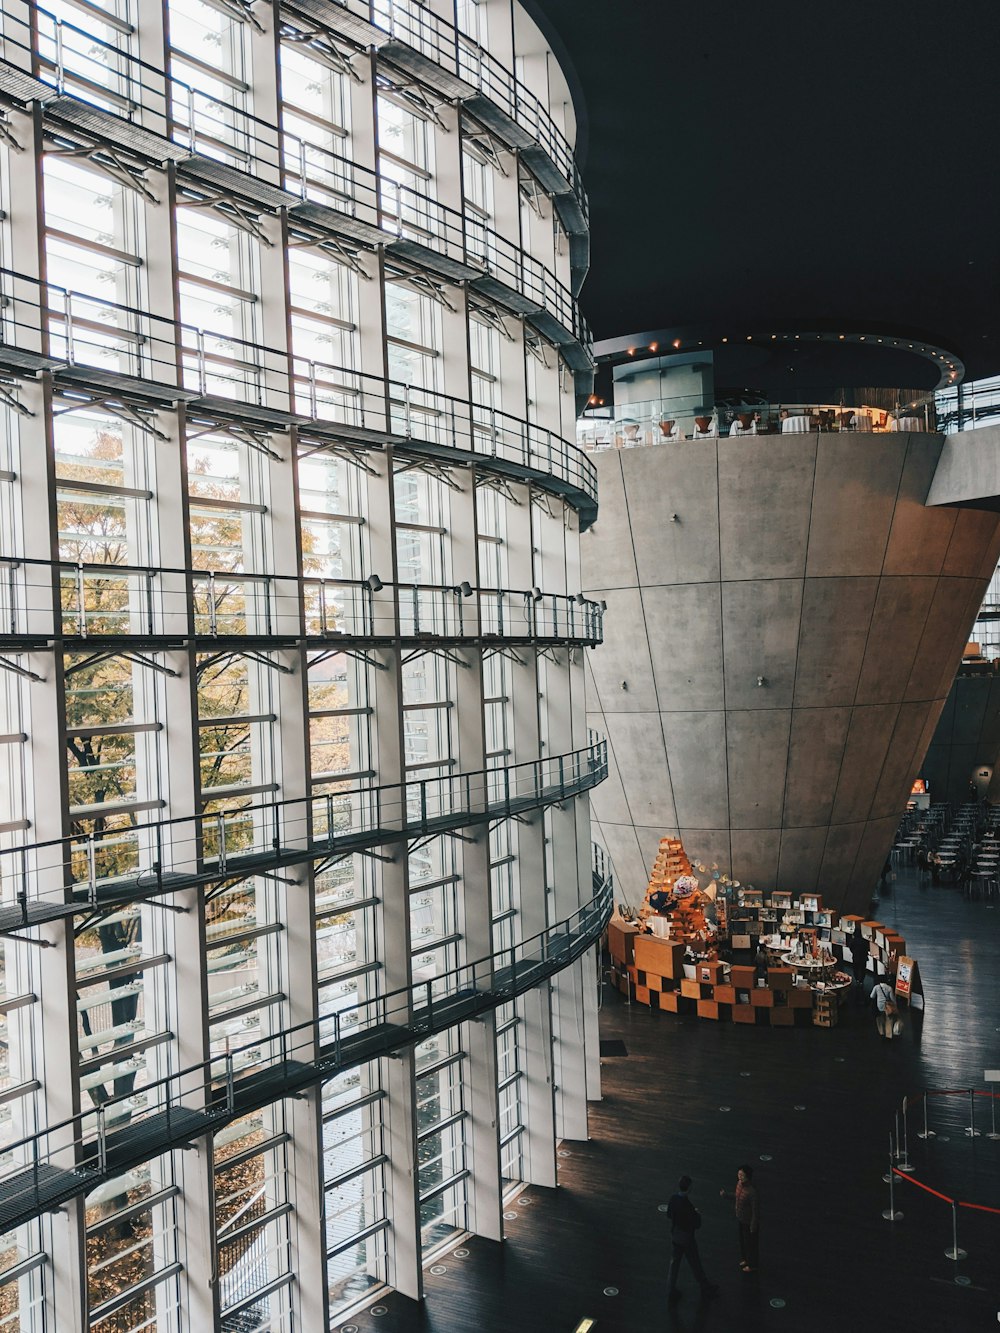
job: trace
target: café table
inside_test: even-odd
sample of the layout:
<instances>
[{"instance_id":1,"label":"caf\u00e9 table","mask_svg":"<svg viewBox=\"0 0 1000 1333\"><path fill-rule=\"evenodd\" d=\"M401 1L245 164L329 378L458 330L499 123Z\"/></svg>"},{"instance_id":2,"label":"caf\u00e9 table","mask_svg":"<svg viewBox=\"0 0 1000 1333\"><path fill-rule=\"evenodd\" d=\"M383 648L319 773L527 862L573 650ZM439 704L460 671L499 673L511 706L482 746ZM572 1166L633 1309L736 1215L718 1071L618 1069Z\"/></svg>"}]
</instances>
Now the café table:
<instances>
[{"instance_id":1,"label":"caf\u00e9 table","mask_svg":"<svg viewBox=\"0 0 1000 1333\"><path fill-rule=\"evenodd\" d=\"M784 418L781 423L781 433L809 433L813 428L813 424L811 418L807 415L797 415Z\"/></svg>"}]
</instances>

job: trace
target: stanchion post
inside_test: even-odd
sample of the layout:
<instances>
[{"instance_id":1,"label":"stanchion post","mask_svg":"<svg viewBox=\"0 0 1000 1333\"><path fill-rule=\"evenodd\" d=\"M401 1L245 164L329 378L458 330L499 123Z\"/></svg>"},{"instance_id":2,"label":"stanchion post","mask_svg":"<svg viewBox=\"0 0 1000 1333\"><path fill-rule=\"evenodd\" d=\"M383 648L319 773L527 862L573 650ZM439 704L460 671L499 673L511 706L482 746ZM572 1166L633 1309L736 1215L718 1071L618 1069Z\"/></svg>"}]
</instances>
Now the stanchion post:
<instances>
[{"instance_id":1,"label":"stanchion post","mask_svg":"<svg viewBox=\"0 0 1000 1333\"><path fill-rule=\"evenodd\" d=\"M903 1151L897 1162L899 1171L910 1172L914 1169L910 1163L908 1157L908 1133L907 1124L908 1100L905 1096L902 1102L903 1124Z\"/></svg>"},{"instance_id":2,"label":"stanchion post","mask_svg":"<svg viewBox=\"0 0 1000 1333\"><path fill-rule=\"evenodd\" d=\"M991 1092L989 1094L991 1101L991 1132L986 1136L992 1140L997 1140L1000 1136L997 1131L996 1126L996 1094Z\"/></svg>"},{"instance_id":3,"label":"stanchion post","mask_svg":"<svg viewBox=\"0 0 1000 1333\"><path fill-rule=\"evenodd\" d=\"M965 1135L972 1138L980 1136L980 1131L975 1128L974 1105L974 1090L970 1087L969 1092L970 1116L970 1124L965 1128Z\"/></svg>"},{"instance_id":4,"label":"stanchion post","mask_svg":"<svg viewBox=\"0 0 1000 1333\"><path fill-rule=\"evenodd\" d=\"M927 1110L928 1102L928 1094L926 1090L923 1095L924 1119L924 1128L922 1132L918 1132L918 1137L925 1140L936 1136L935 1131L930 1131L928 1127L928 1114Z\"/></svg>"},{"instance_id":5,"label":"stanchion post","mask_svg":"<svg viewBox=\"0 0 1000 1333\"><path fill-rule=\"evenodd\" d=\"M893 1134L890 1129L889 1136L889 1166L886 1173L884 1173L882 1178L885 1183L891 1183L893 1166L898 1156L894 1143Z\"/></svg>"},{"instance_id":6,"label":"stanchion post","mask_svg":"<svg viewBox=\"0 0 1000 1333\"><path fill-rule=\"evenodd\" d=\"M889 1208L882 1211L882 1217L886 1220L893 1222L903 1219L903 1212L895 1210L894 1201L894 1173L892 1163L892 1141L890 1136L890 1151L888 1180L890 1197Z\"/></svg>"},{"instance_id":7,"label":"stanchion post","mask_svg":"<svg viewBox=\"0 0 1000 1333\"><path fill-rule=\"evenodd\" d=\"M957 1204L952 1199L952 1216L953 1244L951 1248L945 1250L945 1257L953 1261L959 1261L967 1257L967 1253L964 1249L960 1249L958 1245L957 1228Z\"/></svg>"}]
</instances>

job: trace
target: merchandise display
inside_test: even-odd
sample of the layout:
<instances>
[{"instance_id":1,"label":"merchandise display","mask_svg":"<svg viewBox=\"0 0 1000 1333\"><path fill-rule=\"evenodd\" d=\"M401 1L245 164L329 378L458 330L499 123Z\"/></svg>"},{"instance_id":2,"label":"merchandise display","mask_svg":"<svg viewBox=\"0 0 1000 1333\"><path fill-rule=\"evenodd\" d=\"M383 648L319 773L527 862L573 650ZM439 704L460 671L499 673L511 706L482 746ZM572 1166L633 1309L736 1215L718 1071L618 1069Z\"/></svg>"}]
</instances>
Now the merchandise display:
<instances>
[{"instance_id":1,"label":"merchandise display","mask_svg":"<svg viewBox=\"0 0 1000 1333\"><path fill-rule=\"evenodd\" d=\"M607 928L612 983L634 1001L661 1010L738 1023L775 1026L812 1025L829 1028L837 1025L839 1007L853 985L851 940L858 927L868 947L867 970L876 981L888 977L901 1001L923 1008L917 963L907 955L904 937L879 922L825 908L820 894L804 894L797 898L787 891L766 892L715 876L703 887L684 850L678 838L661 838L645 899L634 919L618 910Z\"/></svg>"}]
</instances>

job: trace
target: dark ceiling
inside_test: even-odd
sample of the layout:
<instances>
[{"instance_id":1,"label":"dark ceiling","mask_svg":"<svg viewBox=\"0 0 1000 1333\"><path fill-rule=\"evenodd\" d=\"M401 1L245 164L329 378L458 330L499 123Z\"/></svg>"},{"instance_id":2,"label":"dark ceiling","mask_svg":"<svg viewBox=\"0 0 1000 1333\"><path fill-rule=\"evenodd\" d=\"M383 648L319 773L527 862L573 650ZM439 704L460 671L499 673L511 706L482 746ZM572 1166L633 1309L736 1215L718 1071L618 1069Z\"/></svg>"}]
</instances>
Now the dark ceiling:
<instances>
[{"instance_id":1,"label":"dark ceiling","mask_svg":"<svg viewBox=\"0 0 1000 1333\"><path fill-rule=\"evenodd\" d=\"M591 206L592 266L581 300L596 339L669 326L700 326L716 336L747 326L829 327L830 320L915 331L960 353L969 378L1000 372L1000 3L987 0L714 0L533 0L570 55L587 110L581 163Z\"/></svg>"}]
</instances>

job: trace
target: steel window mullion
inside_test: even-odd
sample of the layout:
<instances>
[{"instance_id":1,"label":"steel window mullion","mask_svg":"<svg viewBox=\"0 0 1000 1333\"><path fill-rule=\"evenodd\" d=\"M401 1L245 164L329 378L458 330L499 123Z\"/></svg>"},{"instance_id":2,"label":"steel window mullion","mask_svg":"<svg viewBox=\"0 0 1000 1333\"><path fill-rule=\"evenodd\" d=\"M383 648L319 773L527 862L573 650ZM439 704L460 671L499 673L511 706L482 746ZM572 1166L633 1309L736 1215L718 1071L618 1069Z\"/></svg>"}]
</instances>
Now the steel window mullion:
<instances>
[{"instance_id":1,"label":"steel window mullion","mask_svg":"<svg viewBox=\"0 0 1000 1333\"><path fill-rule=\"evenodd\" d=\"M499 1145L501 1149L505 1147L521 1134L524 1132L524 1125L520 1123L499 1138Z\"/></svg>"},{"instance_id":2,"label":"steel window mullion","mask_svg":"<svg viewBox=\"0 0 1000 1333\"><path fill-rule=\"evenodd\" d=\"M363 1109L383 1100L386 1095L383 1090L378 1089L334 1110L323 1112L322 1119L325 1125L353 1111Z\"/></svg>"},{"instance_id":3,"label":"steel window mullion","mask_svg":"<svg viewBox=\"0 0 1000 1333\"><path fill-rule=\"evenodd\" d=\"M523 1077L523 1071L518 1069L497 1084L497 1089L498 1093L502 1092L514 1084Z\"/></svg>"},{"instance_id":4,"label":"steel window mullion","mask_svg":"<svg viewBox=\"0 0 1000 1333\"><path fill-rule=\"evenodd\" d=\"M458 1051L441 1059L426 1067L415 1071L414 1078L418 1081L440 1072L449 1067L465 1060L468 1054L464 1051Z\"/></svg>"},{"instance_id":5,"label":"steel window mullion","mask_svg":"<svg viewBox=\"0 0 1000 1333\"><path fill-rule=\"evenodd\" d=\"M217 1241L220 1249L248 1236L293 1212L291 1203L286 1202L277 1205L266 1213L227 1233L218 1232Z\"/></svg>"},{"instance_id":6,"label":"steel window mullion","mask_svg":"<svg viewBox=\"0 0 1000 1333\"><path fill-rule=\"evenodd\" d=\"M423 1205L431 1201L463 1181L469 1178L472 1173L467 1169L463 1169L428 1192L419 1196L419 1203Z\"/></svg>"},{"instance_id":7,"label":"steel window mullion","mask_svg":"<svg viewBox=\"0 0 1000 1333\"><path fill-rule=\"evenodd\" d=\"M144 1280L119 1293L101 1305L93 1308L89 1312L91 1324L98 1323L126 1306L138 1296L183 1271L183 1265L178 1262L173 1262Z\"/></svg>"},{"instance_id":8,"label":"steel window mullion","mask_svg":"<svg viewBox=\"0 0 1000 1333\"><path fill-rule=\"evenodd\" d=\"M388 1228L390 1224L389 1219L386 1218L373 1223L332 1248L326 1251L326 1256L328 1260L335 1257L346 1250L373 1235Z\"/></svg>"},{"instance_id":9,"label":"steel window mullion","mask_svg":"<svg viewBox=\"0 0 1000 1333\"><path fill-rule=\"evenodd\" d=\"M422 1142L436 1134L442 1132L468 1118L469 1113L465 1110L461 1110L427 1127L417 1133L417 1141Z\"/></svg>"},{"instance_id":10,"label":"steel window mullion","mask_svg":"<svg viewBox=\"0 0 1000 1333\"><path fill-rule=\"evenodd\" d=\"M324 1192L328 1193L346 1184L367 1172L386 1164L389 1160L388 1154L381 1153L331 1180L324 1182Z\"/></svg>"}]
</instances>

